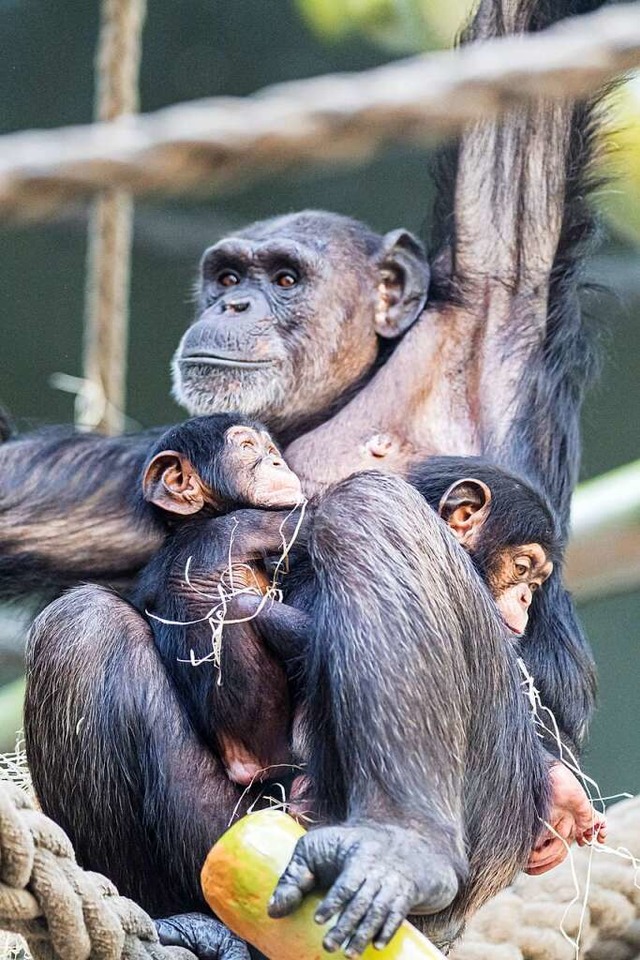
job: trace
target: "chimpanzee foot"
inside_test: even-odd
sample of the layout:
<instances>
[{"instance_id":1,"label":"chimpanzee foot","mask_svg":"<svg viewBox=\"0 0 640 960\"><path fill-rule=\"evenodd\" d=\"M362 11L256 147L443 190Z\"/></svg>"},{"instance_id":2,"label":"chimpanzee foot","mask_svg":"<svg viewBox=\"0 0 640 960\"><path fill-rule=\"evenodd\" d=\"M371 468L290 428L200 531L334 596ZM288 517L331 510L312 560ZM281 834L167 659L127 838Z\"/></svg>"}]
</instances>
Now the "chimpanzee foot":
<instances>
[{"instance_id":1,"label":"chimpanzee foot","mask_svg":"<svg viewBox=\"0 0 640 960\"><path fill-rule=\"evenodd\" d=\"M347 957L357 957L373 939L376 947L385 947L408 913L434 914L444 909L453 901L458 889L458 880L453 866L445 855L434 852L433 846L414 830L381 824L350 826L341 825L321 828L306 835L298 841L292 858L278 884L269 904L269 916L281 917L290 913L301 903L304 896L318 886L328 890L316 913L316 921L320 924L337 917L336 922L326 934L322 945L330 952L343 948Z\"/></svg>"},{"instance_id":2,"label":"chimpanzee foot","mask_svg":"<svg viewBox=\"0 0 640 960\"><path fill-rule=\"evenodd\" d=\"M155 924L161 943L166 946L178 946L186 948L196 955L200 960L251 960L248 946L231 932L217 918L201 913L189 913L156 920Z\"/></svg>"}]
</instances>

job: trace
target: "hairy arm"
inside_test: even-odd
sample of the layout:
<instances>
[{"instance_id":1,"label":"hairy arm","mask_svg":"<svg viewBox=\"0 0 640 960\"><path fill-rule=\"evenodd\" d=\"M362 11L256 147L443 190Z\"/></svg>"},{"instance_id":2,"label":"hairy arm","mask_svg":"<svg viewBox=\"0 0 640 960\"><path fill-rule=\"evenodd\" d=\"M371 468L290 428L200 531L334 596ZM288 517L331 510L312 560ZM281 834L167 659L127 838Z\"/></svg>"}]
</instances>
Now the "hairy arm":
<instances>
[{"instance_id":1,"label":"hairy arm","mask_svg":"<svg viewBox=\"0 0 640 960\"><path fill-rule=\"evenodd\" d=\"M0 446L0 598L12 599L32 593L56 591L85 579L112 581L128 578L146 562L162 538L152 525L136 515L133 495L148 448L157 431L112 439L55 428L9 440Z\"/></svg>"}]
</instances>

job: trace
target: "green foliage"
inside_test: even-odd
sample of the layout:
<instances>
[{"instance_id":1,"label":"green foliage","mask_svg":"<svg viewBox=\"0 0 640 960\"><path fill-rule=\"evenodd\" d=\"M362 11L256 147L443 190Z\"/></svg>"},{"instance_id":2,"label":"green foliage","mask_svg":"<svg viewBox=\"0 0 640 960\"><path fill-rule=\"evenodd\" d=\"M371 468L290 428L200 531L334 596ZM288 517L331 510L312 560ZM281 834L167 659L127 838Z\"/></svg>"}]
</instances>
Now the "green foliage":
<instances>
[{"instance_id":1,"label":"green foliage","mask_svg":"<svg viewBox=\"0 0 640 960\"><path fill-rule=\"evenodd\" d=\"M297 0L298 7L310 26L326 39L336 40L355 32L360 32L381 45L400 52L423 50L433 46L434 39L426 13L426 4L421 0Z\"/></svg>"},{"instance_id":2,"label":"green foliage","mask_svg":"<svg viewBox=\"0 0 640 960\"><path fill-rule=\"evenodd\" d=\"M619 233L636 244L640 242L640 72L631 76L626 82L615 88L607 103L607 116L603 129L603 151L602 166L607 182L599 197L602 209Z\"/></svg>"},{"instance_id":3,"label":"green foliage","mask_svg":"<svg viewBox=\"0 0 640 960\"><path fill-rule=\"evenodd\" d=\"M297 5L308 24L322 37L332 40L340 39L352 33L358 32L389 50L401 53L417 52L450 45L472 7L472 0L296 0Z\"/></svg>"}]
</instances>

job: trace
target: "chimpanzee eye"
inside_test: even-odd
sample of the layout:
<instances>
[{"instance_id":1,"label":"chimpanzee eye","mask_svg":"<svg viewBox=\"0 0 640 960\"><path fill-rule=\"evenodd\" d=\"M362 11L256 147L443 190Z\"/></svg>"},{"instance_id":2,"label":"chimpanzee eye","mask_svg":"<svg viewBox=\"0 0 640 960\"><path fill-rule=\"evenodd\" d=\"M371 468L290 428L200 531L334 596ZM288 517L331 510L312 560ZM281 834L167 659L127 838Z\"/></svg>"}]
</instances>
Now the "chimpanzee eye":
<instances>
[{"instance_id":1,"label":"chimpanzee eye","mask_svg":"<svg viewBox=\"0 0 640 960\"><path fill-rule=\"evenodd\" d=\"M527 558L517 558L514 562L516 572L519 577L526 577L530 570L530 564Z\"/></svg>"},{"instance_id":2,"label":"chimpanzee eye","mask_svg":"<svg viewBox=\"0 0 640 960\"><path fill-rule=\"evenodd\" d=\"M541 585L534 581L530 583L529 587L532 593L534 593L538 590L540 586Z\"/></svg>"},{"instance_id":3,"label":"chimpanzee eye","mask_svg":"<svg viewBox=\"0 0 640 960\"><path fill-rule=\"evenodd\" d=\"M217 279L219 284L225 287L231 287L237 285L240 281L240 277L236 272L229 270L221 272Z\"/></svg>"},{"instance_id":4,"label":"chimpanzee eye","mask_svg":"<svg viewBox=\"0 0 640 960\"><path fill-rule=\"evenodd\" d=\"M288 269L279 271L273 278L274 283L283 288L289 288L294 286L298 281L298 276L291 270Z\"/></svg>"}]
</instances>

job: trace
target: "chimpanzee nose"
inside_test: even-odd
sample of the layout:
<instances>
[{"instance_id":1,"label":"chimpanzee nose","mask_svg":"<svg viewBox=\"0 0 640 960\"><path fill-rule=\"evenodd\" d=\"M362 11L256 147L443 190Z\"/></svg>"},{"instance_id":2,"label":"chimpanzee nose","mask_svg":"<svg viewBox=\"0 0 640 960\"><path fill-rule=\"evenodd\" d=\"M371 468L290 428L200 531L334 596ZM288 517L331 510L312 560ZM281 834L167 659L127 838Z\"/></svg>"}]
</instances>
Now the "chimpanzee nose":
<instances>
[{"instance_id":1,"label":"chimpanzee nose","mask_svg":"<svg viewBox=\"0 0 640 960\"><path fill-rule=\"evenodd\" d=\"M250 306L250 299L226 299L222 304L222 312L230 311L236 313L241 313L247 311Z\"/></svg>"},{"instance_id":2,"label":"chimpanzee nose","mask_svg":"<svg viewBox=\"0 0 640 960\"><path fill-rule=\"evenodd\" d=\"M520 591L519 600L524 609L528 610L531 604L532 600L532 592L528 585L523 584Z\"/></svg>"}]
</instances>

